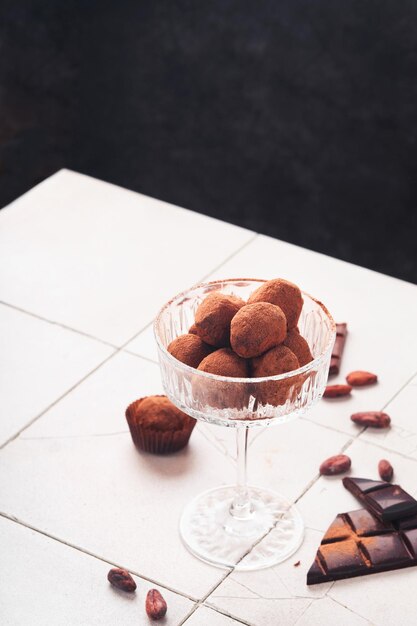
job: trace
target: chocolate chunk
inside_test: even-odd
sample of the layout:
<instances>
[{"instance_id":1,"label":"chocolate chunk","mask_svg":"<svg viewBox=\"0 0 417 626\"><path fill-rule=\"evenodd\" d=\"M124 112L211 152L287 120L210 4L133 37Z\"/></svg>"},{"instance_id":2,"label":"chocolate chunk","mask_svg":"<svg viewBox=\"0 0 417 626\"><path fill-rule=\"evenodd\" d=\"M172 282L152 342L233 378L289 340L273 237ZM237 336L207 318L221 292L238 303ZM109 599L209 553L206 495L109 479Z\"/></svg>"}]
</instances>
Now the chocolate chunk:
<instances>
[{"instance_id":1,"label":"chocolate chunk","mask_svg":"<svg viewBox=\"0 0 417 626\"><path fill-rule=\"evenodd\" d=\"M347 513L339 514L328 529L323 538L315 559L307 575L307 585L365 575L417 565L417 515L407 518L407 529L403 529L403 520L396 522L382 522L365 509L361 509Z\"/></svg>"},{"instance_id":2,"label":"chocolate chunk","mask_svg":"<svg viewBox=\"0 0 417 626\"><path fill-rule=\"evenodd\" d=\"M332 353L330 367L329 372L329 376L338 374L340 370L341 361L343 353L347 335L347 323L336 323L336 338Z\"/></svg>"},{"instance_id":3,"label":"chocolate chunk","mask_svg":"<svg viewBox=\"0 0 417 626\"><path fill-rule=\"evenodd\" d=\"M397 520L408 517L417 513L417 501L409 494L398 485L394 485L388 484L384 481L374 481L366 479L345 477L343 480L343 484L347 490L351 492L357 499L363 503L365 507L379 519L384 522L388 521Z\"/></svg>"}]
</instances>

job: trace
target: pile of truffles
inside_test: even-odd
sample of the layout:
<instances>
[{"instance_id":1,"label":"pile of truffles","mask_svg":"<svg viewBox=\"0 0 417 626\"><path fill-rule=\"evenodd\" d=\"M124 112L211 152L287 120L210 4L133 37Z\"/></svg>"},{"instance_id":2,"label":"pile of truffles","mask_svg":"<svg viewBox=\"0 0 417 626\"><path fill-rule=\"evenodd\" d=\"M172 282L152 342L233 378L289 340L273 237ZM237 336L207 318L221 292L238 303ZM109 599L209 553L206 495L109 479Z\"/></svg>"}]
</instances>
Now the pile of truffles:
<instances>
[{"instance_id":1,"label":"pile of truffles","mask_svg":"<svg viewBox=\"0 0 417 626\"><path fill-rule=\"evenodd\" d=\"M195 321L188 333L178 337L169 344L167 349L176 359L198 370L221 376L237 378L255 378L273 376L289 372L305 365L313 359L308 343L301 335L297 326L303 304L301 291L296 285L283 279L274 279L264 283L252 293L247 302L235 296L213 291L201 303L195 313ZM250 391L247 384L233 384L205 379L203 384L201 378L195 385L200 385L205 402L219 408L242 408L246 405ZM293 391L299 389L306 378L300 376L298 381L292 379L284 381L266 381L256 386L256 398L259 403L277 406L284 404Z\"/></svg>"}]
</instances>

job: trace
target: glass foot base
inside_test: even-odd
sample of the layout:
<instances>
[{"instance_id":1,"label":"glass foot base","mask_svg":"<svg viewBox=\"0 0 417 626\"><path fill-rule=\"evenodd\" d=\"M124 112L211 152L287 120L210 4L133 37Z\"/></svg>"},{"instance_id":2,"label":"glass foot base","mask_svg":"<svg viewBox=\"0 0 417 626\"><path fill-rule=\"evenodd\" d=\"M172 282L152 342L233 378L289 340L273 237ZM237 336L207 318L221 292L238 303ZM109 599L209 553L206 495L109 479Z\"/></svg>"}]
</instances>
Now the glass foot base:
<instances>
[{"instance_id":1,"label":"glass foot base","mask_svg":"<svg viewBox=\"0 0 417 626\"><path fill-rule=\"evenodd\" d=\"M234 567L237 571L262 569L282 562L294 553L302 543L304 532L302 519L296 508L282 496L272 491L251 487L247 487L251 502L251 512L247 519L238 519L230 514L230 508L236 492L236 486L227 486L206 491L195 498L185 509L180 521L180 534L188 550L202 560L216 566L226 568Z\"/></svg>"}]
</instances>

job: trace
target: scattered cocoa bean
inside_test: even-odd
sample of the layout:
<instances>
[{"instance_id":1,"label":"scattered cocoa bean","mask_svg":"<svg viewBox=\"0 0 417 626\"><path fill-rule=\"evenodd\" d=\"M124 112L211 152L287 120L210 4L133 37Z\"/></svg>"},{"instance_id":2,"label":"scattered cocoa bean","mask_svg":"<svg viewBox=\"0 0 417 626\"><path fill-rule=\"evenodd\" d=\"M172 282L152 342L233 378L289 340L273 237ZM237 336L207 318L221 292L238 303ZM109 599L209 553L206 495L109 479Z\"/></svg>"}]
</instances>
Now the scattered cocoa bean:
<instances>
[{"instance_id":1,"label":"scattered cocoa bean","mask_svg":"<svg viewBox=\"0 0 417 626\"><path fill-rule=\"evenodd\" d=\"M370 372L364 371L353 371L346 376L347 383L353 387L359 387L364 386L371 385L376 383L378 379L377 375Z\"/></svg>"},{"instance_id":2,"label":"scattered cocoa bean","mask_svg":"<svg viewBox=\"0 0 417 626\"><path fill-rule=\"evenodd\" d=\"M324 394L323 392L323 397L328 398L333 398L345 396L350 395L352 388L350 385L342 384L336 384L334 385L328 385L325 389Z\"/></svg>"},{"instance_id":3,"label":"scattered cocoa bean","mask_svg":"<svg viewBox=\"0 0 417 626\"><path fill-rule=\"evenodd\" d=\"M389 416L385 413L378 411L370 411L366 412L361 412L351 415L351 420L357 424L361 426L367 426L377 428L385 428L389 427L391 420Z\"/></svg>"},{"instance_id":4,"label":"scattered cocoa bean","mask_svg":"<svg viewBox=\"0 0 417 626\"><path fill-rule=\"evenodd\" d=\"M166 602L163 597L159 591L155 589L152 589L148 591L146 599L146 612L149 618L153 620L158 620L164 617L167 611L167 606Z\"/></svg>"},{"instance_id":5,"label":"scattered cocoa bean","mask_svg":"<svg viewBox=\"0 0 417 626\"><path fill-rule=\"evenodd\" d=\"M343 473L349 470L351 466L351 459L347 455L341 454L330 457L321 463L319 470L321 475L335 475Z\"/></svg>"},{"instance_id":6,"label":"scattered cocoa bean","mask_svg":"<svg viewBox=\"0 0 417 626\"><path fill-rule=\"evenodd\" d=\"M391 464L388 460L384 459L383 459L379 461L378 466L378 471L380 476L383 481L389 482L392 480L393 476L393 468Z\"/></svg>"},{"instance_id":7,"label":"scattered cocoa bean","mask_svg":"<svg viewBox=\"0 0 417 626\"><path fill-rule=\"evenodd\" d=\"M134 592L137 586L133 578L130 573L126 570L118 568L114 568L109 571L107 577L109 582L114 586L126 592Z\"/></svg>"}]
</instances>

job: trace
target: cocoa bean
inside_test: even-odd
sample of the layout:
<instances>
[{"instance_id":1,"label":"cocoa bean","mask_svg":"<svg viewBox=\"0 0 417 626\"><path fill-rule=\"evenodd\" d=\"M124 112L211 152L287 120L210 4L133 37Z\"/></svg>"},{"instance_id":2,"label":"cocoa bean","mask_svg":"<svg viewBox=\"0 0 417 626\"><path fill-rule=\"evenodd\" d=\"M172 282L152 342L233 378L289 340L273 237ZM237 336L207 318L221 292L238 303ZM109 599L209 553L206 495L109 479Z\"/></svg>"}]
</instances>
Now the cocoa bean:
<instances>
[{"instance_id":1,"label":"cocoa bean","mask_svg":"<svg viewBox=\"0 0 417 626\"><path fill-rule=\"evenodd\" d=\"M378 466L378 471L380 476L383 481L389 482L392 480L393 476L393 468L391 464L388 460L384 459L383 459L379 461Z\"/></svg>"},{"instance_id":2,"label":"cocoa bean","mask_svg":"<svg viewBox=\"0 0 417 626\"><path fill-rule=\"evenodd\" d=\"M146 612L149 618L153 620L158 620L164 617L167 611L167 606L166 602L163 597L159 591L155 589L152 589L148 591L146 599Z\"/></svg>"},{"instance_id":3,"label":"cocoa bean","mask_svg":"<svg viewBox=\"0 0 417 626\"><path fill-rule=\"evenodd\" d=\"M325 389L323 396L325 398L332 398L341 397L345 396L350 395L352 388L350 385L342 384L337 384L333 385L328 385Z\"/></svg>"},{"instance_id":4,"label":"cocoa bean","mask_svg":"<svg viewBox=\"0 0 417 626\"><path fill-rule=\"evenodd\" d=\"M385 413L378 411L369 411L367 412L361 412L351 415L351 420L360 426L365 426L377 428L385 428L389 427L391 420L389 416Z\"/></svg>"},{"instance_id":5,"label":"cocoa bean","mask_svg":"<svg viewBox=\"0 0 417 626\"><path fill-rule=\"evenodd\" d=\"M353 371L346 376L347 383L353 387L358 387L370 385L376 383L378 379L377 375L370 372L364 371Z\"/></svg>"},{"instance_id":6,"label":"cocoa bean","mask_svg":"<svg viewBox=\"0 0 417 626\"><path fill-rule=\"evenodd\" d=\"M351 466L351 459L347 455L341 454L330 457L321 463L319 470L321 475L335 475L343 473L349 470Z\"/></svg>"},{"instance_id":7,"label":"cocoa bean","mask_svg":"<svg viewBox=\"0 0 417 626\"><path fill-rule=\"evenodd\" d=\"M128 571L123 569L117 568L112 568L108 573L107 577L109 582L114 586L122 590L128 592L134 592L137 586L134 580Z\"/></svg>"}]
</instances>

